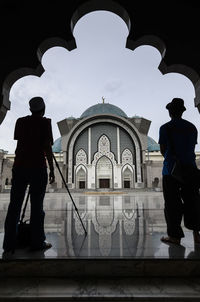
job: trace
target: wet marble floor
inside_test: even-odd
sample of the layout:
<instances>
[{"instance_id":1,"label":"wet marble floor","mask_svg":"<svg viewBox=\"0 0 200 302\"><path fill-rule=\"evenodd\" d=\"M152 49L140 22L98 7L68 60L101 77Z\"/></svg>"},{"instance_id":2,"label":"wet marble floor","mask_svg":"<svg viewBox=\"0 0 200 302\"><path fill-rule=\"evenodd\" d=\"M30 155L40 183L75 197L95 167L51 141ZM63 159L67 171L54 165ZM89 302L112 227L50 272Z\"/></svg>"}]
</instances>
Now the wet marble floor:
<instances>
[{"instance_id":1,"label":"wet marble floor","mask_svg":"<svg viewBox=\"0 0 200 302\"><path fill-rule=\"evenodd\" d=\"M171 245L166 245L160 241L161 236L166 235L166 226L163 211L163 199L162 192L136 192L112 194L92 194L87 192L82 194L78 193L71 194L76 205L87 234L85 234L83 227L71 201L67 193L46 193L44 205L46 214L45 219L45 229L47 240L53 244L52 248L44 252L30 252L29 249L17 249L13 257L16 259L36 259L40 258L55 259L115 259L167 259L171 258L178 259L200 259L200 247L194 245L192 236L192 232L183 227L186 237L182 239L181 246ZM7 208L9 201L9 193L0 194L0 258L2 258L2 243L4 234L3 227ZM29 207L26 214L28 220L29 214Z\"/></svg>"}]
</instances>

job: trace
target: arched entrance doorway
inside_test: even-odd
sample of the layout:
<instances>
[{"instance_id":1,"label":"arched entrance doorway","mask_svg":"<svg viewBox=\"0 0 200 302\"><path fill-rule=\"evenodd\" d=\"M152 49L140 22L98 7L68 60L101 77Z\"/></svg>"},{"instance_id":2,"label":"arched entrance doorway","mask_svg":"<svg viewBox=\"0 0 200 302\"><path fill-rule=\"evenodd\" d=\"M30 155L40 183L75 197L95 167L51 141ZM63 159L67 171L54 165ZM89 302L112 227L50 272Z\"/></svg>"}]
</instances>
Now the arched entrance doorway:
<instances>
[{"instance_id":1,"label":"arched entrance doorway","mask_svg":"<svg viewBox=\"0 0 200 302\"><path fill-rule=\"evenodd\" d=\"M96 165L96 187L99 188L112 188L113 186L113 180L112 182L113 176L113 171L112 162L106 156L102 156L98 161Z\"/></svg>"},{"instance_id":2,"label":"arched entrance doorway","mask_svg":"<svg viewBox=\"0 0 200 302\"><path fill-rule=\"evenodd\" d=\"M123 168L122 177L123 185L122 183L123 188L128 188L126 189L132 188L134 187L133 182L133 173L132 168L128 165L127 165Z\"/></svg>"},{"instance_id":3,"label":"arched entrance doorway","mask_svg":"<svg viewBox=\"0 0 200 302\"><path fill-rule=\"evenodd\" d=\"M85 167L81 165L82 166L79 166L76 172L76 188L79 189L85 189L86 187L86 171Z\"/></svg>"}]
</instances>

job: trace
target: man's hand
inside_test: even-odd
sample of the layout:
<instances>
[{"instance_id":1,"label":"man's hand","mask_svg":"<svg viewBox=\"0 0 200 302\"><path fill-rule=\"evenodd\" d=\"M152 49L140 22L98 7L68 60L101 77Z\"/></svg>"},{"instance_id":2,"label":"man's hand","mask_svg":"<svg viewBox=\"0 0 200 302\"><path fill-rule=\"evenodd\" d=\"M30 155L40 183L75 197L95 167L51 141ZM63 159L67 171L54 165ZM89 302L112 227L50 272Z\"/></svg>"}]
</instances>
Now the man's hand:
<instances>
[{"instance_id":1,"label":"man's hand","mask_svg":"<svg viewBox=\"0 0 200 302\"><path fill-rule=\"evenodd\" d=\"M49 182L51 185L54 181L55 183L55 177L54 172L52 169L49 174Z\"/></svg>"}]
</instances>

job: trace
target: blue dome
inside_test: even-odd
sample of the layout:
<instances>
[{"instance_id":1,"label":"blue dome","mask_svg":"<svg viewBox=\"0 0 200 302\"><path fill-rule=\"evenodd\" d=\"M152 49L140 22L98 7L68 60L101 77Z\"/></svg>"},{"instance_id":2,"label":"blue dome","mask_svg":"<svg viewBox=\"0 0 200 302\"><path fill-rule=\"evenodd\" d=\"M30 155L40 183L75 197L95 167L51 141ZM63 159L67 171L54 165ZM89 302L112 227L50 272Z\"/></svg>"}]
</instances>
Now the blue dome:
<instances>
[{"instance_id":1,"label":"blue dome","mask_svg":"<svg viewBox=\"0 0 200 302\"><path fill-rule=\"evenodd\" d=\"M160 145L158 143L157 144L155 140L148 136L147 138L147 142L148 146L147 148L149 152L158 151L160 151Z\"/></svg>"},{"instance_id":2,"label":"blue dome","mask_svg":"<svg viewBox=\"0 0 200 302\"><path fill-rule=\"evenodd\" d=\"M81 118L83 118L95 115L102 114L111 114L119 116L126 117L127 119L127 116L125 112L123 111L118 107L114 105L107 103L101 103L94 105L90 107L82 113Z\"/></svg>"},{"instance_id":3,"label":"blue dome","mask_svg":"<svg viewBox=\"0 0 200 302\"><path fill-rule=\"evenodd\" d=\"M62 151L61 148L61 137L57 139L56 139L52 147L52 151L55 153L60 153Z\"/></svg>"}]
</instances>

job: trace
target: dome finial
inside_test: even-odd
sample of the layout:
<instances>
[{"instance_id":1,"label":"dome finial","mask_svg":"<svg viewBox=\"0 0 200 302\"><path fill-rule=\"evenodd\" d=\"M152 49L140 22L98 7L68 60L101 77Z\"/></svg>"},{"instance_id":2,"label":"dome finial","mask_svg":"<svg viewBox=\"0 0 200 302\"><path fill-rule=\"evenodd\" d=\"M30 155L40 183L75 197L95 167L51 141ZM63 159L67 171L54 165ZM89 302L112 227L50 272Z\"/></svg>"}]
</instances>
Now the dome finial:
<instances>
[{"instance_id":1,"label":"dome finial","mask_svg":"<svg viewBox=\"0 0 200 302\"><path fill-rule=\"evenodd\" d=\"M103 98L102 96L102 102L104 105L105 101L104 103L105 99L104 96Z\"/></svg>"}]
</instances>

